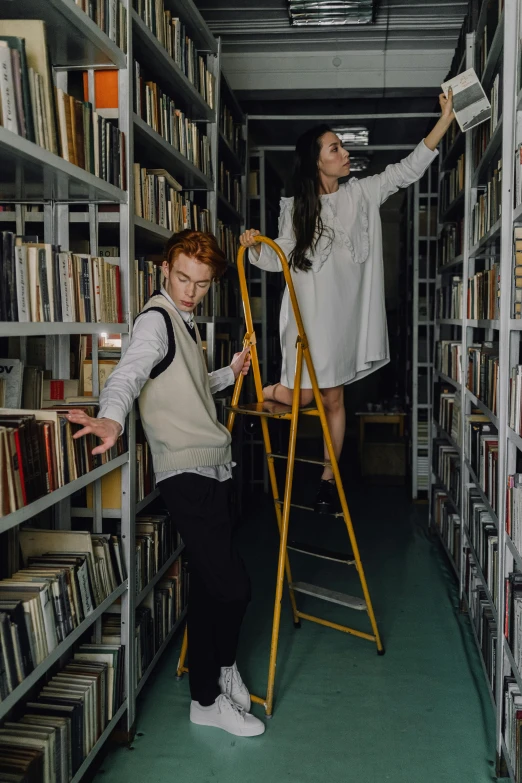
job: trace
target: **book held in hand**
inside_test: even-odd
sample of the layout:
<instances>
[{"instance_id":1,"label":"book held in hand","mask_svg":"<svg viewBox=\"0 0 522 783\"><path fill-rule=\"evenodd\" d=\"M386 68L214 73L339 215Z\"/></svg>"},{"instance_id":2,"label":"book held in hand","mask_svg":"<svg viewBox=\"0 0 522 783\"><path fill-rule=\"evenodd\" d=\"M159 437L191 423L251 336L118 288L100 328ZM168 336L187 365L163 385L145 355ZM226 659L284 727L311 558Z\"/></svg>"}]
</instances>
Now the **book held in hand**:
<instances>
[{"instance_id":1,"label":"book held in hand","mask_svg":"<svg viewBox=\"0 0 522 783\"><path fill-rule=\"evenodd\" d=\"M459 126L463 132L467 131L491 118L491 105L473 68L471 68L445 82L441 86L445 96L448 97L450 87L453 92L454 113Z\"/></svg>"}]
</instances>

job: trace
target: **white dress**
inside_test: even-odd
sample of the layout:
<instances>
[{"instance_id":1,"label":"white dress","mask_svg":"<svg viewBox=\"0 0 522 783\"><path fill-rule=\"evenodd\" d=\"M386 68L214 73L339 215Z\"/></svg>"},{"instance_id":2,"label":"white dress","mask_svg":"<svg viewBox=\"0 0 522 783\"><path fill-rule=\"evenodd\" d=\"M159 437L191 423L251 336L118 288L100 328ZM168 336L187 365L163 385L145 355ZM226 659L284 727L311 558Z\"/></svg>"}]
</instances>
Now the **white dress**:
<instances>
[{"instance_id":1,"label":"white dress","mask_svg":"<svg viewBox=\"0 0 522 783\"><path fill-rule=\"evenodd\" d=\"M313 267L308 271L291 271L314 366L320 388L327 388L355 382L389 362L389 349L385 305L382 235L379 206L400 188L409 186L420 178L438 153L429 150L423 140L410 155L398 163L389 165L383 173L361 179L352 178L334 193L321 196L322 207L321 214L326 231L310 258ZM287 288L285 289L280 314L280 330L282 354L281 384L293 389L295 370L297 329ZM293 198L282 198L277 243L287 257L295 245L292 223ZM258 259L252 251L248 257L253 264L266 271L281 272L278 258L272 249L263 243ZM311 388L311 382L304 362L301 388Z\"/></svg>"}]
</instances>

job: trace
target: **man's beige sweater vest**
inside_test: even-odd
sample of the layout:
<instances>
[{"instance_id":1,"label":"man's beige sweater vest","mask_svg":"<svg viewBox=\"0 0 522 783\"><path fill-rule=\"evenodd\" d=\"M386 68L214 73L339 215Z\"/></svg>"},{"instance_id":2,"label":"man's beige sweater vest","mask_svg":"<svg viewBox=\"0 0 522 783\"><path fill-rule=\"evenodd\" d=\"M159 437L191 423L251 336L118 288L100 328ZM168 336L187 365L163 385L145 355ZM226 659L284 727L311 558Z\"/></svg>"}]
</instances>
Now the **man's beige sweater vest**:
<instances>
[{"instance_id":1,"label":"man's beige sweater vest","mask_svg":"<svg viewBox=\"0 0 522 783\"><path fill-rule=\"evenodd\" d=\"M169 348L167 357L154 368L139 397L139 405L142 424L152 453L154 472L161 472L222 465L231 462L231 436L227 429L217 421L216 408L211 394L206 363L197 326L194 326L197 342L193 339L180 315L162 294L157 294L150 299L142 312L152 308L163 310L167 314L166 325L169 333L168 321L172 324L172 331L169 335Z\"/></svg>"}]
</instances>

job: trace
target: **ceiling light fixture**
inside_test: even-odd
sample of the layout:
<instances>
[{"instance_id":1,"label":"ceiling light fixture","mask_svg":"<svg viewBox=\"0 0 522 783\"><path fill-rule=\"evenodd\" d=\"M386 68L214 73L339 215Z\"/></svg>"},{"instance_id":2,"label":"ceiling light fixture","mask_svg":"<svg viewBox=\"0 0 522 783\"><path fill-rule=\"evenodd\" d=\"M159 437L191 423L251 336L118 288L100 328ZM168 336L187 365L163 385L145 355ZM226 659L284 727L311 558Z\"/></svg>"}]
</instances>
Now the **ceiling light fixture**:
<instances>
[{"instance_id":1,"label":"ceiling light fixture","mask_svg":"<svg viewBox=\"0 0 522 783\"><path fill-rule=\"evenodd\" d=\"M363 171L367 169L370 163L370 157L366 156L350 155L350 173L354 173Z\"/></svg>"},{"instance_id":2,"label":"ceiling light fixture","mask_svg":"<svg viewBox=\"0 0 522 783\"><path fill-rule=\"evenodd\" d=\"M374 21L374 0L289 0L289 11L291 26L335 26L369 24Z\"/></svg>"},{"instance_id":3,"label":"ceiling light fixture","mask_svg":"<svg viewBox=\"0 0 522 783\"><path fill-rule=\"evenodd\" d=\"M369 145L369 133L368 129L362 126L343 126L341 127L336 127L332 128L332 132L336 133L344 147L349 148L350 146Z\"/></svg>"}]
</instances>

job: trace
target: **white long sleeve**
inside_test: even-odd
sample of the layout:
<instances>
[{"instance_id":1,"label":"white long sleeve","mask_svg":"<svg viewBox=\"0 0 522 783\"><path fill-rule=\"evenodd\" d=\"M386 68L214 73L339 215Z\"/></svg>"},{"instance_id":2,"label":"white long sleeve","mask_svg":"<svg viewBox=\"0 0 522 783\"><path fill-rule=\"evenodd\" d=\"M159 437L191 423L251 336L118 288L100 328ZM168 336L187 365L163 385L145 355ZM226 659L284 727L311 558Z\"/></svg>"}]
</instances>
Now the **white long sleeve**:
<instances>
[{"instance_id":1,"label":"white long sleeve","mask_svg":"<svg viewBox=\"0 0 522 783\"><path fill-rule=\"evenodd\" d=\"M408 156L397 163L388 165L380 174L362 178L360 184L369 191L378 204L381 204L401 188L405 188L419 180L430 164L437 156L439 152L430 150L422 140Z\"/></svg>"},{"instance_id":2,"label":"white long sleeve","mask_svg":"<svg viewBox=\"0 0 522 783\"><path fill-rule=\"evenodd\" d=\"M279 236L274 240L284 253L288 259L295 245L295 237L292 224L292 210L288 203L293 200L282 198L278 229ZM259 256L256 255L255 251L249 251L249 261L254 265L266 271L273 272L282 272L282 268L277 254L267 245L263 243L257 246L260 250Z\"/></svg>"}]
</instances>

